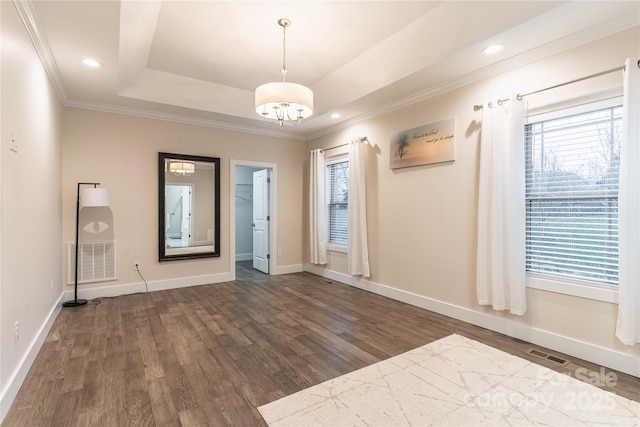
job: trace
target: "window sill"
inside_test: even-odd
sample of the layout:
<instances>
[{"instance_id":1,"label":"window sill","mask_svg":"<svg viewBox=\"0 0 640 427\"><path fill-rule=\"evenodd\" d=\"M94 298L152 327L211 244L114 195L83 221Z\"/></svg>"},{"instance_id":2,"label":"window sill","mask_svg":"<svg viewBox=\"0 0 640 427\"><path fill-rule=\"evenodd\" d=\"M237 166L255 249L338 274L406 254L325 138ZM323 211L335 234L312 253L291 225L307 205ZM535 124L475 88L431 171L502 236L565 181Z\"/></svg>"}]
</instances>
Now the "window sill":
<instances>
[{"instance_id":1,"label":"window sill","mask_svg":"<svg viewBox=\"0 0 640 427\"><path fill-rule=\"evenodd\" d=\"M555 278L547 276L527 275L526 280L526 287L536 289L584 298L618 304L618 294L617 287L612 285L598 285L586 284L586 282L574 281L567 279Z\"/></svg>"},{"instance_id":2,"label":"window sill","mask_svg":"<svg viewBox=\"0 0 640 427\"><path fill-rule=\"evenodd\" d=\"M336 252L347 253L348 251L347 247L348 246L339 244L333 243L329 243L327 246L327 250L334 252Z\"/></svg>"}]
</instances>

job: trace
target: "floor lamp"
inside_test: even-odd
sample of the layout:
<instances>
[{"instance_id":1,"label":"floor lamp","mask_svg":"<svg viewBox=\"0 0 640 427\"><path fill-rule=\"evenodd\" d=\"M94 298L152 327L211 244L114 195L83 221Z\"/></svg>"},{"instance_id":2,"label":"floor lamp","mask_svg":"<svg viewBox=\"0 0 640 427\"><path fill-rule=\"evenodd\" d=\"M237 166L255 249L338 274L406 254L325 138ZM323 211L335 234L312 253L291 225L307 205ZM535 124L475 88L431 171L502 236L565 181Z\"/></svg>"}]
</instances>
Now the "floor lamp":
<instances>
[{"instance_id":1,"label":"floor lamp","mask_svg":"<svg viewBox=\"0 0 640 427\"><path fill-rule=\"evenodd\" d=\"M107 189L103 188L96 188L101 183L77 183L76 218L75 249L75 264L74 287L74 299L63 303L63 307L75 307L87 304L87 300L83 299L78 299L78 269L79 247L79 222L80 206L82 201L82 207L109 207L109 194ZM80 189L82 185L91 185L94 187L84 188Z\"/></svg>"}]
</instances>

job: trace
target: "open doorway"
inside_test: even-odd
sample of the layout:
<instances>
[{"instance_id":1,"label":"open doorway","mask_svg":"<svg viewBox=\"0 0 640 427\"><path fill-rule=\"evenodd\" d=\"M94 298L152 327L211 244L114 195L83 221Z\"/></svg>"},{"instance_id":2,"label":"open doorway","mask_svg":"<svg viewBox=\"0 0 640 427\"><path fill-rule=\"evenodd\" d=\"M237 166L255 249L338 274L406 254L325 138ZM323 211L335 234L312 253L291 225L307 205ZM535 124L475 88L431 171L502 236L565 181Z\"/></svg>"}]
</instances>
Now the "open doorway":
<instances>
[{"instance_id":1,"label":"open doorway","mask_svg":"<svg viewBox=\"0 0 640 427\"><path fill-rule=\"evenodd\" d=\"M192 245L193 202L192 204L193 184L167 183L166 187L165 202L166 202L165 211L167 216L166 223L166 245L171 248L188 247Z\"/></svg>"},{"instance_id":2,"label":"open doorway","mask_svg":"<svg viewBox=\"0 0 640 427\"><path fill-rule=\"evenodd\" d=\"M235 161L231 161L232 202L231 200L233 223L231 240L234 244L232 272L236 267L236 262L242 265L244 269L248 268L268 274L272 274L275 263L272 255L275 251L275 176L275 169L276 165L267 163Z\"/></svg>"}]
</instances>

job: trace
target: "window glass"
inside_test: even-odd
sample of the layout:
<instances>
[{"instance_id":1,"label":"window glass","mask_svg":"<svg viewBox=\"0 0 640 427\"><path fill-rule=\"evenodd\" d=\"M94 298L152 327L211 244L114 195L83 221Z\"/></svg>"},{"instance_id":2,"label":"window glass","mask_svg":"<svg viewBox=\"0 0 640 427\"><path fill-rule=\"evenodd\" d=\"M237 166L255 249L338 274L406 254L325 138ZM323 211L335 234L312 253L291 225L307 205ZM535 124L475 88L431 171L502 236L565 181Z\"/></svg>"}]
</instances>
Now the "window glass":
<instances>
[{"instance_id":1,"label":"window glass","mask_svg":"<svg viewBox=\"0 0 640 427\"><path fill-rule=\"evenodd\" d=\"M528 272L613 285L618 284L618 194L620 139L622 107L617 106L547 119L527 124L525 128L526 138L525 162L526 170L526 268Z\"/></svg>"},{"instance_id":2,"label":"window glass","mask_svg":"<svg viewBox=\"0 0 640 427\"><path fill-rule=\"evenodd\" d=\"M339 161L327 165L327 171L329 194L328 212L329 224L329 242L346 245L348 240L347 234L348 220L348 161Z\"/></svg>"}]
</instances>

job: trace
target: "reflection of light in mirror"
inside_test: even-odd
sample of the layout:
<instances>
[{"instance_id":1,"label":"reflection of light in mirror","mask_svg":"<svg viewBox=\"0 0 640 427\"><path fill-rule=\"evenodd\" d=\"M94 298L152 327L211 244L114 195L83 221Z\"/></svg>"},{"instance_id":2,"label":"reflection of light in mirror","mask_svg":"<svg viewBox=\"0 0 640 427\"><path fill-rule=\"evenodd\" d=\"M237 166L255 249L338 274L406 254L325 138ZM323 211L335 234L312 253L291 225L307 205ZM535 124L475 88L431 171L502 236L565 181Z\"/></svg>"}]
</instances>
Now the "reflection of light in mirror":
<instances>
[{"instance_id":1,"label":"reflection of light in mirror","mask_svg":"<svg viewBox=\"0 0 640 427\"><path fill-rule=\"evenodd\" d=\"M195 173L195 163L190 161L176 160L170 160L169 166L169 170L177 176L184 176L189 175Z\"/></svg>"},{"instance_id":2,"label":"reflection of light in mirror","mask_svg":"<svg viewBox=\"0 0 640 427\"><path fill-rule=\"evenodd\" d=\"M92 221L82 228L86 232L94 234L101 233L109 229L109 225L107 223L100 221Z\"/></svg>"}]
</instances>

